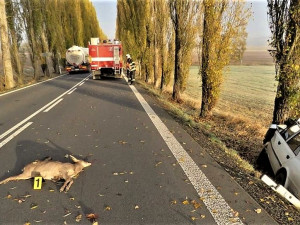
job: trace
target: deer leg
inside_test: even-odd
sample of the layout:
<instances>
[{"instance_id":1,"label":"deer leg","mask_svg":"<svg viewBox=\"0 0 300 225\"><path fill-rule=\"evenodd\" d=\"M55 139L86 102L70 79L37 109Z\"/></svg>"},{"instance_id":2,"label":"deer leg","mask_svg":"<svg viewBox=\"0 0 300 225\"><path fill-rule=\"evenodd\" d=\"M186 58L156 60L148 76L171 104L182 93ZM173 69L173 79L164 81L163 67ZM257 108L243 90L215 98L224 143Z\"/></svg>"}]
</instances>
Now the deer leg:
<instances>
[{"instance_id":1,"label":"deer leg","mask_svg":"<svg viewBox=\"0 0 300 225\"><path fill-rule=\"evenodd\" d=\"M0 184L4 184L10 181L19 180L23 180L30 179L31 177L31 175L25 172L19 175L10 177L0 182Z\"/></svg>"},{"instance_id":2,"label":"deer leg","mask_svg":"<svg viewBox=\"0 0 300 225\"><path fill-rule=\"evenodd\" d=\"M63 185L60 189L60 192L64 191L64 190L69 182L71 182L71 180L73 179L70 178L66 179L64 184Z\"/></svg>"},{"instance_id":3,"label":"deer leg","mask_svg":"<svg viewBox=\"0 0 300 225\"><path fill-rule=\"evenodd\" d=\"M70 179L70 181L67 186L65 190L68 191L69 191L70 188L74 181L72 180L74 179Z\"/></svg>"}]
</instances>

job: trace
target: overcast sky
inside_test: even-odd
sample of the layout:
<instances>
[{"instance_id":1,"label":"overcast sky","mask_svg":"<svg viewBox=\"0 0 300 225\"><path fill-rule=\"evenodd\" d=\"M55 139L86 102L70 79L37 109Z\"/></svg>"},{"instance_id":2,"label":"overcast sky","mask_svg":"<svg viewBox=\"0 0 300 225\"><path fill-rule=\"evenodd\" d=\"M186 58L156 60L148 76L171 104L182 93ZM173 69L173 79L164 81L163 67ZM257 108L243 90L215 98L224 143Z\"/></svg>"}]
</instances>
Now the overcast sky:
<instances>
[{"instance_id":1,"label":"overcast sky","mask_svg":"<svg viewBox=\"0 0 300 225\"><path fill-rule=\"evenodd\" d=\"M270 31L268 26L267 13L267 0L250 0L246 2L248 5L252 4L253 17L250 20L247 29L248 33L248 37L247 42L248 47L262 47L267 48L267 41L270 36ZM114 39L115 35L117 10L116 7L117 0L92 0L93 3L96 9L98 18L100 25L104 32L110 39Z\"/></svg>"}]
</instances>

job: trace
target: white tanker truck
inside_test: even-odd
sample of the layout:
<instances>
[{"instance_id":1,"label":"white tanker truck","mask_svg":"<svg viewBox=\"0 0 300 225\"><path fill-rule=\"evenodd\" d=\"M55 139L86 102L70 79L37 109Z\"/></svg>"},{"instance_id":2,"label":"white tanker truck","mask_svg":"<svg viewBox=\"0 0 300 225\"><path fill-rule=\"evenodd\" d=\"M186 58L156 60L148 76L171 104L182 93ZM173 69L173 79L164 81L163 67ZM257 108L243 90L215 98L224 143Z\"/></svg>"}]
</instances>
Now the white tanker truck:
<instances>
[{"instance_id":1,"label":"white tanker truck","mask_svg":"<svg viewBox=\"0 0 300 225\"><path fill-rule=\"evenodd\" d=\"M74 72L91 72L91 68L89 60L89 50L90 49L77 46L74 45L66 51L66 66L65 68L69 73L70 74Z\"/></svg>"}]
</instances>

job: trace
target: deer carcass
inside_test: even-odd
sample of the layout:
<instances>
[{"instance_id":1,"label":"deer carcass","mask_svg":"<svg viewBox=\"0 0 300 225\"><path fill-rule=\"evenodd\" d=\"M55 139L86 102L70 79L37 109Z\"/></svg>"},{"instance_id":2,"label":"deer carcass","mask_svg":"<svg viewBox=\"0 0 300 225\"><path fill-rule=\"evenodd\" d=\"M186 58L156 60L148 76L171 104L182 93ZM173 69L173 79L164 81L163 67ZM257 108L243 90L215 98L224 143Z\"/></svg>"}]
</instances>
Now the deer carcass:
<instances>
[{"instance_id":1,"label":"deer carcass","mask_svg":"<svg viewBox=\"0 0 300 225\"><path fill-rule=\"evenodd\" d=\"M91 163L80 160L70 155L70 157L75 164L69 163L64 163L57 161L53 161L49 158L42 161L37 160L25 166L22 174L15 176L10 177L0 182L0 184L4 184L10 181L19 180L24 180L29 179L33 177L40 176L46 180L51 180L55 182L63 178L65 181L63 185L60 189L60 193L65 190L68 191L73 183L73 179L72 178L79 174L83 169L83 168L87 167L91 165Z\"/></svg>"}]
</instances>

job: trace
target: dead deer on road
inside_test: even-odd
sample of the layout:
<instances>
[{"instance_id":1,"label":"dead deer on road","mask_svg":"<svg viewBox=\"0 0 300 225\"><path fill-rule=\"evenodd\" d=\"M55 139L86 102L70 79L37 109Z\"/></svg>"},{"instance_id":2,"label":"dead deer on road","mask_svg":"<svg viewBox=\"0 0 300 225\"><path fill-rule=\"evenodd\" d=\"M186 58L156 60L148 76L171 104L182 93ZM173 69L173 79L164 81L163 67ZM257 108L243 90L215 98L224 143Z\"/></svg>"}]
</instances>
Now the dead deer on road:
<instances>
[{"instance_id":1,"label":"dead deer on road","mask_svg":"<svg viewBox=\"0 0 300 225\"><path fill-rule=\"evenodd\" d=\"M60 193L65 190L68 191L73 183L73 179L72 178L79 174L83 169L83 168L87 167L91 165L91 163L76 159L75 157L70 155L70 157L75 164L69 163L64 163L57 161L51 161L51 158L48 158L42 161L37 160L25 166L22 174L15 176L10 177L0 182L0 184L4 184L10 181L19 180L24 180L29 179L33 177L40 176L46 180L51 180L55 182L63 178L65 181L63 185L60 189Z\"/></svg>"}]
</instances>

